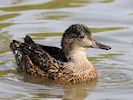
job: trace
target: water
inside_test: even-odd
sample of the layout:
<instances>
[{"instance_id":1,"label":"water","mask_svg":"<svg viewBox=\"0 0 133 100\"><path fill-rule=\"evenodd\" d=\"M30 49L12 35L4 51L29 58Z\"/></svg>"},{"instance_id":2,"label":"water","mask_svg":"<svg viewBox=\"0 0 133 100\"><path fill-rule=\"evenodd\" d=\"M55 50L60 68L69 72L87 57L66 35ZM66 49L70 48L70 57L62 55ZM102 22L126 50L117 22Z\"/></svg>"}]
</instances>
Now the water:
<instances>
[{"instance_id":1,"label":"water","mask_svg":"<svg viewBox=\"0 0 133 100\"><path fill-rule=\"evenodd\" d=\"M27 0L0 0L0 99L5 100L19 100L17 99L28 100L42 100L46 99L51 100L84 100L82 99L91 100L132 100L133 92L133 54L133 25L132 27L133 21L133 1L129 0ZM13 39L22 40L25 35L29 33L36 42L43 44L60 47L61 36L65 29L70 25L76 23L81 23L86 25L90 28L94 38L112 47L113 50L107 51L92 49L87 50L88 59L96 66L99 75L98 79L91 82L81 84L73 85L68 84L64 85L55 83L51 81L46 80L42 80L38 78L27 76L29 75L20 74L16 72L16 66L13 54L11 52L9 49L9 42Z\"/></svg>"}]
</instances>

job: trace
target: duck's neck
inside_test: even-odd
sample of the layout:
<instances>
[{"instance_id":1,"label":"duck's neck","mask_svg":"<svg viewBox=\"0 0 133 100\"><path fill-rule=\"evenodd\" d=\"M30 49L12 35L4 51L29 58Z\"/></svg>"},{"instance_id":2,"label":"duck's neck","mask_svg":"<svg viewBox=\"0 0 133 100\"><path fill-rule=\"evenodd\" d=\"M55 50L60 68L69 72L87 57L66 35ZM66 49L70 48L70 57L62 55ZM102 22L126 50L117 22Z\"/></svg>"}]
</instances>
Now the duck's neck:
<instances>
[{"instance_id":1,"label":"duck's neck","mask_svg":"<svg viewBox=\"0 0 133 100\"><path fill-rule=\"evenodd\" d=\"M68 52L66 56L67 56L67 61L69 62L73 62L75 64L81 66L79 67L84 66L92 66L90 62L88 60L86 54L86 48L77 48L79 49L74 49Z\"/></svg>"}]
</instances>

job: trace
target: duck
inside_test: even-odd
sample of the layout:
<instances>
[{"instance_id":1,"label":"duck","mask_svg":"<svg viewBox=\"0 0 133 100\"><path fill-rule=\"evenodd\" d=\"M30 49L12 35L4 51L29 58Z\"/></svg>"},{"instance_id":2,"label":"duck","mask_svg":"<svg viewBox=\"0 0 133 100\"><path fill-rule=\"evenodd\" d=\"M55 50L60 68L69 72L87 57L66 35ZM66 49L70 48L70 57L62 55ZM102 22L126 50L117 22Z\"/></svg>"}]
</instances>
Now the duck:
<instances>
[{"instance_id":1,"label":"duck","mask_svg":"<svg viewBox=\"0 0 133 100\"><path fill-rule=\"evenodd\" d=\"M21 42L16 40L12 40L10 44L10 48L13 53L14 54L17 66L19 66L16 68L22 71L20 72L25 72L30 75L32 76L36 76L40 77L45 80L46 79L48 79L53 80L58 82L73 83L84 82L92 80L97 78L97 71L96 69L87 58L86 54L86 50L89 48L97 48L105 50L110 50L111 48L112 47L103 44L93 39L90 30L86 25L80 24L73 24L66 29L62 37L61 42L61 48L52 46L47 46L36 43L35 43L29 35L25 35L24 42Z\"/></svg>"}]
</instances>

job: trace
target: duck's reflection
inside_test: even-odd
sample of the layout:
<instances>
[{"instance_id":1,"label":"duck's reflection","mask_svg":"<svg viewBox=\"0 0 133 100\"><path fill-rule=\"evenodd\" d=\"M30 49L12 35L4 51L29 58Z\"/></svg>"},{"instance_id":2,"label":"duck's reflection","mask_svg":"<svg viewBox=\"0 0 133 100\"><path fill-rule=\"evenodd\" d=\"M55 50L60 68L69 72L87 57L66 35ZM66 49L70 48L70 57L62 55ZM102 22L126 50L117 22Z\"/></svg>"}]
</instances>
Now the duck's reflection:
<instances>
[{"instance_id":1,"label":"duck's reflection","mask_svg":"<svg viewBox=\"0 0 133 100\"><path fill-rule=\"evenodd\" d=\"M64 94L62 98L64 100L83 100L89 95L91 91L95 89L96 85L96 80L94 80L86 83L71 85L67 86L63 86L64 92Z\"/></svg>"},{"instance_id":2,"label":"duck's reflection","mask_svg":"<svg viewBox=\"0 0 133 100\"><path fill-rule=\"evenodd\" d=\"M37 77L34 77L29 75L28 76L25 72L23 76L25 77L22 80L22 81L30 83L38 84L39 85L44 86L44 88L42 89L39 88L35 94L34 93L35 97L40 98L59 98L63 100L83 100L89 95L91 91L95 89L96 85L96 83L97 79L84 83L74 84L67 84L55 83L54 81L48 80L44 80ZM33 88L34 90L34 87Z\"/></svg>"}]
</instances>

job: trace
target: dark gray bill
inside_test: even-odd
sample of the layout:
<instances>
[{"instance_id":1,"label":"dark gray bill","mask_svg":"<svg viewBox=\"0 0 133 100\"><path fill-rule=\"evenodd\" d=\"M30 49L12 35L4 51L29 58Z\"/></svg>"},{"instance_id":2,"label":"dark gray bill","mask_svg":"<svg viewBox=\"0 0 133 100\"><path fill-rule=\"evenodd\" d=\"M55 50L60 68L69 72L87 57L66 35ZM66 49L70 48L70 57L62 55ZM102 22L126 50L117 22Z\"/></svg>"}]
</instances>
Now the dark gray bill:
<instances>
[{"instance_id":1,"label":"dark gray bill","mask_svg":"<svg viewBox=\"0 0 133 100\"><path fill-rule=\"evenodd\" d=\"M106 50L110 50L112 48L110 46L104 45L94 40L93 41L93 42L91 46L89 47L102 49Z\"/></svg>"}]
</instances>

